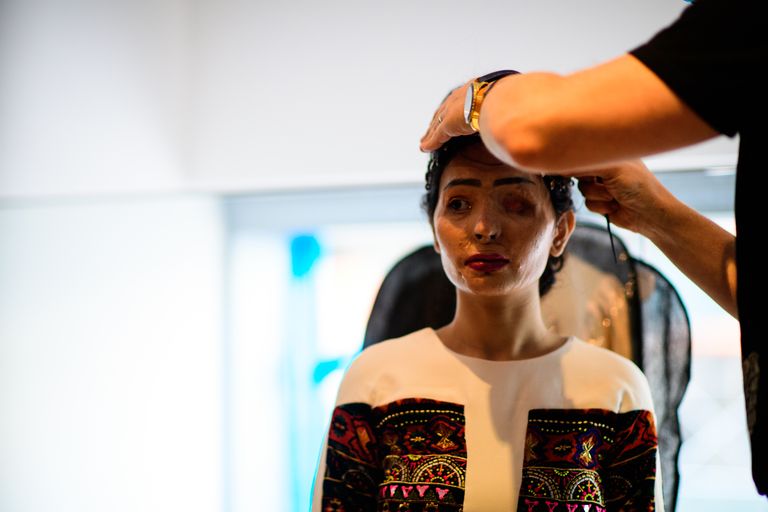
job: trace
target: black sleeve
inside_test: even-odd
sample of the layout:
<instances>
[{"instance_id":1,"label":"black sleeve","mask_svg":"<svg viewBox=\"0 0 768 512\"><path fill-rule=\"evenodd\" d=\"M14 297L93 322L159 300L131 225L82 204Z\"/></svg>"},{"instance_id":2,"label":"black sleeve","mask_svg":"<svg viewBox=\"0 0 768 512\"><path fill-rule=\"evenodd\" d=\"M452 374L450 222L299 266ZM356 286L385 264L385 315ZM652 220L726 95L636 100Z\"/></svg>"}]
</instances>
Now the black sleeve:
<instances>
[{"instance_id":1,"label":"black sleeve","mask_svg":"<svg viewBox=\"0 0 768 512\"><path fill-rule=\"evenodd\" d=\"M685 103L715 130L732 137L741 130L750 112L750 104L764 94L765 87L758 77L768 63L768 29L765 3L759 0L699 0L685 10L678 20L631 53L652 71Z\"/></svg>"}]
</instances>

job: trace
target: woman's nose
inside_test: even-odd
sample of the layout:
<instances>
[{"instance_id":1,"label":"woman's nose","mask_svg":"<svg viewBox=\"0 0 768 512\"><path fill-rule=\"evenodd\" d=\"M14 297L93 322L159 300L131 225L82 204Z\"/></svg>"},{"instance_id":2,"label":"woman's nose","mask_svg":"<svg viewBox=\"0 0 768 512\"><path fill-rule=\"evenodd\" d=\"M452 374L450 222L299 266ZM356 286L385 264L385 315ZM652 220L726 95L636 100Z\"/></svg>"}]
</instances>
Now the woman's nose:
<instances>
[{"instance_id":1,"label":"woman's nose","mask_svg":"<svg viewBox=\"0 0 768 512\"><path fill-rule=\"evenodd\" d=\"M500 234L500 226L492 212L490 212L486 209L478 212L474 227L474 236L477 241L496 241Z\"/></svg>"},{"instance_id":2,"label":"woman's nose","mask_svg":"<svg viewBox=\"0 0 768 512\"><path fill-rule=\"evenodd\" d=\"M497 234L493 232L489 233L486 237L483 233L479 232L475 232L475 237L478 241L482 241L487 238L490 241L495 241L497 237Z\"/></svg>"}]
</instances>

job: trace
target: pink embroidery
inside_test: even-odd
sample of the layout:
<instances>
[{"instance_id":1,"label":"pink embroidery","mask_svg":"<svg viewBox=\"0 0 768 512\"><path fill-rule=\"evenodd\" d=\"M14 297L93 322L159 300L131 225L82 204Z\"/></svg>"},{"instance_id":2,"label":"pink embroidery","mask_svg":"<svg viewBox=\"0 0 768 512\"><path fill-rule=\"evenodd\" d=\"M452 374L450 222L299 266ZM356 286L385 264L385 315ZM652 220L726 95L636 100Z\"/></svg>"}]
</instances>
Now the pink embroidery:
<instances>
[{"instance_id":1,"label":"pink embroidery","mask_svg":"<svg viewBox=\"0 0 768 512\"><path fill-rule=\"evenodd\" d=\"M420 497L423 497L425 493L429 486L427 485L418 485L416 486L417 492L418 492Z\"/></svg>"},{"instance_id":2,"label":"pink embroidery","mask_svg":"<svg viewBox=\"0 0 768 512\"><path fill-rule=\"evenodd\" d=\"M448 493L449 489L435 488L436 491L438 495L439 500L442 500L447 493Z\"/></svg>"},{"instance_id":3,"label":"pink embroidery","mask_svg":"<svg viewBox=\"0 0 768 512\"><path fill-rule=\"evenodd\" d=\"M595 512L606 512L605 508L602 507L598 505L595 505Z\"/></svg>"},{"instance_id":4,"label":"pink embroidery","mask_svg":"<svg viewBox=\"0 0 768 512\"><path fill-rule=\"evenodd\" d=\"M409 494L413 489L413 486L401 486L401 490L403 494L404 498L407 498Z\"/></svg>"},{"instance_id":5,"label":"pink embroidery","mask_svg":"<svg viewBox=\"0 0 768 512\"><path fill-rule=\"evenodd\" d=\"M577 508L578 508L578 504L566 504L567 509L568 507L568 512L576 512Z\"/></svg>"},{"instance_id":6,"label":"pink embroidery","mask_svg":"<svg viewBox=\"0 0 768 512\"><path fill-rule=\"evenodd\" d=\"M528 512L534 512L534 507L539 504L539 500L531 500L525 499L524 501L528 508Z\"/></svg>"},{"instance_id":7,"label":"pink embroidery","mask_svg":"<svg viewBox=\"0 0 768 512\"><path fill-rule=\"evenodd\" d=\"M397 489L397 485L395 484L389 486L390 488L390 496L394 496Z\"/></svg>"},{"instance_id":8,"label":"pink embroidery","mask_svg":"<svg viewBox=\"0 0 768 512\"><path fill-rule=\"evenodd\" d=\"M549 512L554 512L558 504L558 502L545 501L546 504L548 508Z\"/></svg>"}]
</instances>

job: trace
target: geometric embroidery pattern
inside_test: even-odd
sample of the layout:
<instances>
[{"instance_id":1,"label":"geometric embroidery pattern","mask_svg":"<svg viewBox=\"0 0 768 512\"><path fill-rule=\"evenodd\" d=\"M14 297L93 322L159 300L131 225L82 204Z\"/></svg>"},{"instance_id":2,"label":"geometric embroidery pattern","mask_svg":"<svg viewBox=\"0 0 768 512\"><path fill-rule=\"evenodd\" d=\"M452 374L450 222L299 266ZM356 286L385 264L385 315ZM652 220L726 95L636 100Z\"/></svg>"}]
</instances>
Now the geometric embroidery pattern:
<instances>
[{"instance_id":1,"label":"geometric embroidery pattern","mask_svg":"<svg viewBox=\"0 0 768 512\"><path fill-rule=\"evenodd\" d=\"M346 404L335 408L333 415L328 440L322 502L323 512L357 512L377 510L383 512L460 512L463 505L466 468L465 420L462 405L426 399L403 399L375 408L363 403Z\"/></svg>"},{"instance_id":2,"label":"geometric embroidery pattern","mask_svg":"<svg viewBox=\"0 0 768 512\"><path fill-rule=\"evenodd\" d=\"M328 439L322 501L323 512L359 512L376 510L384 512L460 512L463 506L467 461L464 409L462 405L425 399L403 399L375 408L363 403L345 404L334 409ZM589 512L653 510L657 439L652 415L647 410L619 413L598 409L538 409L529 412L518 512Z\"/></svg>"},{"instance_id":3,"label":"geometric embroidery pattern","mask_svg":"<svg viewBox=\"0 0 768 512\"><path fill-rule=\"evenodd\" d=\"M634 510L653 511L656 468L657 436L653 418L649 411L634 411L620 413L599 409L537 409L529 412L518 512L603 512L607 510Z\"/></svg>"},{"instance_id":4,"label":"geometric embroidery pattern","mask_svg":"<svg viewBox=\"0 0 768 512\"><path fill-rule=\"evenodd\" d=\"M373 409L380 442L380 455L384 472L384 477L379 487L379 511L399 512L444 511L459 511L463 506L467 457L465 435L465 419L462 405L426 399L403 399Z\"/></svg>"},{"instance_id":5,"label":"geometric embroidery pattern","mask_svg":"<svg viewBox=\"0 0 768 512\"><path fill-rule=\"evenodd\" d=\"M333 413L329 431L325 473L323 481L323 490L322 507L323 512L367 512L375 510L377 486L381 479L381 472L378 465L376 438L372 429L371 406L363 403L353 403L336 407Z\"/></svg>"}]
</instances>

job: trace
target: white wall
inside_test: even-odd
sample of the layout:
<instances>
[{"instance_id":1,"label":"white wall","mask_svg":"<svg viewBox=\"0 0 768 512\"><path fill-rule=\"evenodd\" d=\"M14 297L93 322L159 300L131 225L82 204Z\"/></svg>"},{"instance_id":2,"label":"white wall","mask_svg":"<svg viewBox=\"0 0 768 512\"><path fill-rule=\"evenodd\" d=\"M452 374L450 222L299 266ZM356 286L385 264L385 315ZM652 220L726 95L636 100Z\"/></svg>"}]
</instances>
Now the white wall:
<instances>
[{"instance_id":1,"label":"white wall","mask_svg":"<svg viewBox=\"0 0 768 512\"><path fill-rule=\"evenodd\" d=\"M192 44L188 2L181 0L90 1L86 0L3 0L0 4L0 194L6 197L179 189L183 187L190 125L188 65Z\"/></svg>"},{"instance_id":2,"label":"white wall","mask_svg":"<svg viewBox=\"0 0 768 512\"><path fill-rule=\"evenodd\" d=\"M222 241L217 202L207 198L161 196L156 198L82 202L65 201L0 208L0 510L10 512L156 512L172 510L208 511L222 508L222 400L220 317Z\"/></svg>"},{"instance_id":3,"label":"white wall","mask_svg":"<svg viewBox=\"0 0 768 512\"><path fill-rule=\"evenodd\" d=\"M470 77L498 68L570 70L601 61L636 45L679 14L685 3L673 0L592 0L396 1L93 0L0 0L0 510L16 512L228 510L243 488L241 458L230 461L229 435L243 425L220 425L233 419L227 411L220 313L223 269L221 215L215 199L186 192L243 191L352 183L421 182L425 160L416 145L430 113L449 88ZM733 145L718 143L660 162L659 168L727 164L735 159Z\"/></svg>"},{"instance_id":4,"label":"white wall","mask_svg":"<svg viewBox=\"0 0 768 512\"><path fill-rule=\"evenodd\" d=\"M559 0L407 1L376 2L355 0L311 1L173 0L5 0L0 3L0 197L87 194L108 191L183 190L239 191L300 186L421 180L425 159L416 144L433 109L449 88L472 76L500 68L569 70L599 62L634 47L677 16L686 3L672 0L586 0L568 3ZM696 149L673 161L661 160L656 168L732 163L735 145L721 142Z\"/></svg>"},{"instance_id":5,"label":"white wall","mask_svg":"<svg viewBox=\"0 0 768 512\"><path fill-rule=\"evenodd\" d=\"M200 53L196 68L200 86L194 176L197 185L230 188L383 181L420 182L427 158L418 152L417 143L436 105L449 90L467 78L509 66L524 71L543 69L567 71L599 62L634 47L677 16L686 4L667 0L639 2L599 0L573 2L520 0L389 2L338 0L331 2L242 3L233 1L204 2L201 10ZM721 153L720 147L705 151Z\"/></svg>"}]
</instances>

